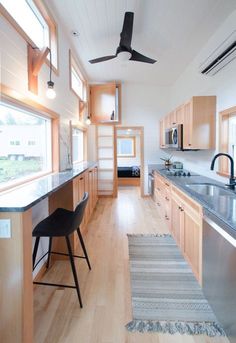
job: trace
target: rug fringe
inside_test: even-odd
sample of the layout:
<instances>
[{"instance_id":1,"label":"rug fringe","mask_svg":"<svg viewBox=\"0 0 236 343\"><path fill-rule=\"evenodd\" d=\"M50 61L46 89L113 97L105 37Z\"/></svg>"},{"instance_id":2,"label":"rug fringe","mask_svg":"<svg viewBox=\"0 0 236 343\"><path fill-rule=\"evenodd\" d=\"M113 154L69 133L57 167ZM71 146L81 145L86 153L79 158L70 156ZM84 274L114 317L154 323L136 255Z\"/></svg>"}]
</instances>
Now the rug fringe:
<instances>
[{"instance_id":1,"label":"rug fringe","mask_svg":"<svg viewBox=\"0 0 236 343\"><path fill-rule=\"evenodd\" d=\"M221 336L226 336L224 331L218 323L214 322L182 322L160 321L153 321L133 320L126 325L127 330L130 332L139 332L143 333L148 332L157 332L173 334L178 333L183 334L196 335L200 335L205 334L210 337Z\"/></svg>"},{"instance_id":2,"label":"rug fringe","mask_svg":"<svg viewBox=\"0 0 236 343\"><path fill-rule=\"evenodd\" d=\"M127 233L127 236L130 237L172 237L171 234L163 233L165 234L131 234Z\"/></svg>"}]
</instances>

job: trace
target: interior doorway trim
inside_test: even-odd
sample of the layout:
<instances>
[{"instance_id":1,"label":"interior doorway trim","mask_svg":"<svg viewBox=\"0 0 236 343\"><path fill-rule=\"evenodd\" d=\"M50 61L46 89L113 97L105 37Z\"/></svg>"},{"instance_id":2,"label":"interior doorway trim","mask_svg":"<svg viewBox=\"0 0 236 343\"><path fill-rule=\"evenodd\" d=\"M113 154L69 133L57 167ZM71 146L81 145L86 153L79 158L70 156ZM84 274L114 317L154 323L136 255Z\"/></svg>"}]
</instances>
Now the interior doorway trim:
<instances>
[{"instance_id":1,"label":"interior doorway trim","mask_svg":"<svg viewBox=\"0 0 236 343\"><path fill-rule=\"evenodd\" d=\"M114 179L114 196L117 197L118 189L117 165L117 131L120 130L125 130L129 129L139 131L140 133L140 191L141 197L144 197L144 127L142 126L115 126L114 135L114 168L115 172Z\"/></svg>"}]
</instances>

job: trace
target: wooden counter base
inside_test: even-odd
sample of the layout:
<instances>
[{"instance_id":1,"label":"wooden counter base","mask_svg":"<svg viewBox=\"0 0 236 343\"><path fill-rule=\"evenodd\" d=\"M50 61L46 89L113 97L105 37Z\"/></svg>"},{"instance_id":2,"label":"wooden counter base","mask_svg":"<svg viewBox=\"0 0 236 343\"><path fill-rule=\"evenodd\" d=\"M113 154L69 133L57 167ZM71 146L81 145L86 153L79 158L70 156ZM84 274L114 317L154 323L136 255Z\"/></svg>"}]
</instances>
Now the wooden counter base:
<instances>
[{"instance_id":1,"label":"wooden counter base","mask_svg":"<svg viewBox=\"0 0 236 343\"><path fill-rule=\"evenodd\" d=\"M10 219L11 225L11 238L0 238L0 336L0 342L7 343L33 343L33 285L32 262L32 207L24 212L0 212L0 219ZM96 204L97 200L97 167L96 166L87 170L64 185L48 196L49 210L49 214L59 207L63 207L73 211L77 205L86 190L89 194L89 201L87 205L85 217L81 229L84 231ZM53 250L60 252L65 252L64 238L54 239ZM77 233L71 235L72 248L75 252L78 242Z\"/></svg>"}]
</instances>

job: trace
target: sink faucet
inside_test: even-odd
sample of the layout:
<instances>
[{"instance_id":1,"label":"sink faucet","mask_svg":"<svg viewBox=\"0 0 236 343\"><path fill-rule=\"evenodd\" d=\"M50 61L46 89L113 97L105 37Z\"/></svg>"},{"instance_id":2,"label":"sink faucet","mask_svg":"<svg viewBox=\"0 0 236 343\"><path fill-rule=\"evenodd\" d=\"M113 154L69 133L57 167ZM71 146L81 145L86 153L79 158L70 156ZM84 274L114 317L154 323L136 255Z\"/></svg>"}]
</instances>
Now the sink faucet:
<instances>
[{"instance_id":1,"label":"sink faucet","mask_svg":"<svg viewBox=\"0 0 236 343\"><path fill-rule=\"evenodd\" d=\"M211 163L211 170L214 170L214 167L216 159L221 156L225 156L229 158L230 162L230 175L229 184L225 185L228 187L234 190L236 185L236 180L234 176L234 161L232 157L229 154L225 153L219 153L215 155Z\"/></svg>"}]
</instances>

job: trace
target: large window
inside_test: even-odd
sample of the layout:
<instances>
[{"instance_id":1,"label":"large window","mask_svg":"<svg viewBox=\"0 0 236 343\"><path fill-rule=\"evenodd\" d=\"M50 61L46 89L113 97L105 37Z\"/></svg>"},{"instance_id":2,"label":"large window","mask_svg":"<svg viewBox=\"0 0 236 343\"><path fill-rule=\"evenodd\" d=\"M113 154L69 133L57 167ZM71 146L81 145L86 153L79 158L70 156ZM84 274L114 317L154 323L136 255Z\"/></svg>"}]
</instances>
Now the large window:
<instances>
[{"instance_id":1,"label":"large window","mask_svg":"<svg viewBox=\"0 0 236 343\"><path fill-rule=\"evenodd\" d=\"M24 180L41 175L45 173L51 172L52 168L51 123L50 119L40 116L35 113L16 107L10 105L6 103L0 103L0 184L0 188L4 188Z\"/></svg>"},{"instance_id":2,"label":"large window","mask_svg":"<svg viewBox=\"0 0 236 343\"><path fill-rule=\"evenodd\" d=\"M45 6L41 0L1 0L0 10L2 8L4 9L4 13L10 21L26 39L29 43L36 47L40 49L44 47L49 47L52 52L52 63L55 68L57 68L57 41L56 25Z\"/></svg>"},{"instance_id":3,"label":"large window","mask_svg":"<svg viewBox=\"0 0 236 343\"><path fill-rule=\"evenodd\" d=\"M136 151L135 142L135 137L118 137L117 140L117 156L120 157L135 157L136 154L135 149Z\"/></svg>"},{"instance_id":4,"label":"large window","mask_svg":"<svg viewBox=\"0 0 236 343\"><path fill-rule=\"evenodd\" d=\"M73 163L76 163L84 161L84 133L82 130L75 128L73 128L72 131L72 145L73 155L72 153L73 159Z\"/></svg>"}]
</instances>

